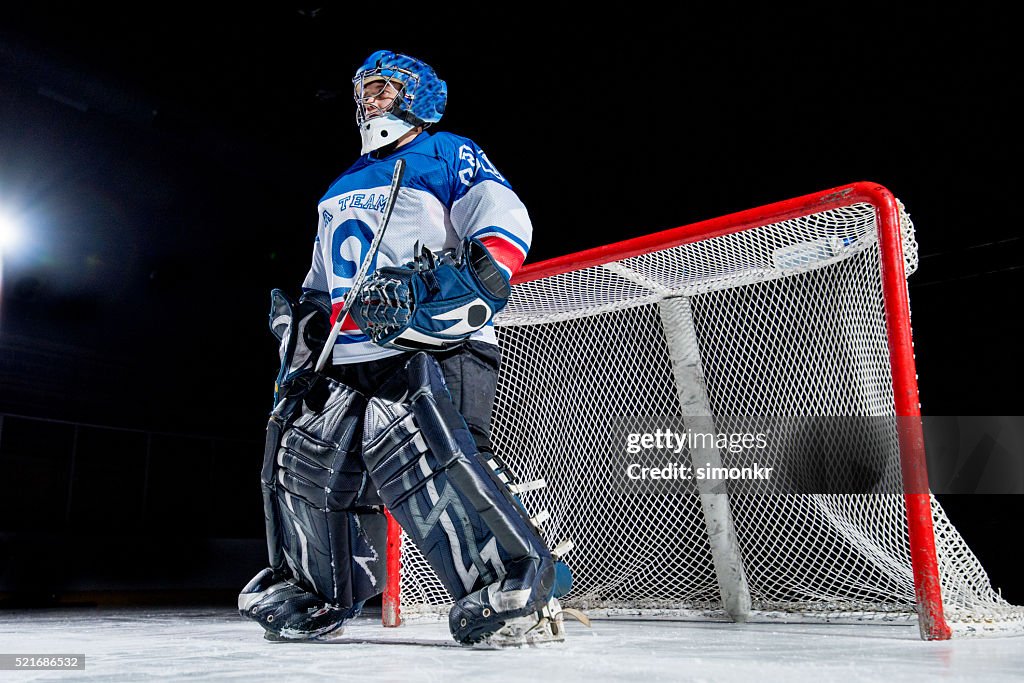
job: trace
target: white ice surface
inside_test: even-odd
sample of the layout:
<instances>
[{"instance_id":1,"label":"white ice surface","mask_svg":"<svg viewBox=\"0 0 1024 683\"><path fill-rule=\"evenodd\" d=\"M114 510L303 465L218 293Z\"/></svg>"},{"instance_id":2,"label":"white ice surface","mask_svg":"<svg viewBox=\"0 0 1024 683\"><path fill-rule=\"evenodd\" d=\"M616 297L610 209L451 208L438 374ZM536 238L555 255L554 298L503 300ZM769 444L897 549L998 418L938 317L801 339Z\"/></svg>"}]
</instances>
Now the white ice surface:
<instances>
[{"instance_id":1,"label":"white ice surface","mask_svg":"<svg viewBox=\"0 0 1024 683\"><path fill-rule=\"evenodd\" d=\"M457 683L572 681L702 681L760 683L767 681L808 682L876 680L885 681L1024 681L1024 638L993 638L938 642L920 641L914 626L872 625L802 625L675 622L595 621L591 629L569 621L567 642L543 648L491 651L452 647L373 643L280 644L263 641L260 626L241 619L233 609L78 608L54 610L0 611L0 654L85 654L85 671L0 672L0 680L136 681L165 680L272 682L295 681L451 681ZM422 622L384 630L375 619L364 617L347 626L346 638L449 641L446 623Z\"/></svg>"}]
</instances>

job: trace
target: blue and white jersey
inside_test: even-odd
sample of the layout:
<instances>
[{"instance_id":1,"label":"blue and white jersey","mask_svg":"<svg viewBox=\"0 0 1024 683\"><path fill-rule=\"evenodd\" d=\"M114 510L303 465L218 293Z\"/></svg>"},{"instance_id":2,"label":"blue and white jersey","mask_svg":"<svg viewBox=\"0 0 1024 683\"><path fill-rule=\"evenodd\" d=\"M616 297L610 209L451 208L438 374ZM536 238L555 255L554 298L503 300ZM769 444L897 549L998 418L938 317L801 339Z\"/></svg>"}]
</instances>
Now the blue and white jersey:
<instances>
[{"instance_id":1,"label":"blue and white jersey","mask_svg":"<svg viewBox=\"0 0 1024 683\"><path fill-rule=\"evenodd\" d=\"M365 155L333 182L318 205L319 222L310 268L302 287L330 293L333 324L384 214L395 161L399 158L407 159L403 180L386 232L369 270L411 262L417 242L435 252L458 246L466 237L476 237L484 244L510 277L524 262L532 239L532 226L525 206L480 148L472 140L444 132L433 134L421 132L415 139L381 160ZM333 351L334 364L368 361L402 353L375 345L348 317L343 325ZM492 322L469 338L497 344Z\"/></svg>"}]
</instances>

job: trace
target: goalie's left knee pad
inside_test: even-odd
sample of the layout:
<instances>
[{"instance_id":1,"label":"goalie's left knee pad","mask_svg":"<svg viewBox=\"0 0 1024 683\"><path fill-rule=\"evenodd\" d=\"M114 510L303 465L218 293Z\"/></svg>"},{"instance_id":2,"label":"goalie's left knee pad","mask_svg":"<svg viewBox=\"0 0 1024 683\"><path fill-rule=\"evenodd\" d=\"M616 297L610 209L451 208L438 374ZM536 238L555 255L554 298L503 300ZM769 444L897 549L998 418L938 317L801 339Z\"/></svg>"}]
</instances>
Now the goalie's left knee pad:
<instances>
[{"instance_id":1,"label":"goalie's left knee pad","mask_svg":"<svg viewBox=\"0 0 1024 683\"><path fill-rule=\"evenodd\" d=\"M460 642L477 642L494 632L507 620L538 611L550 600L554 581L552 555L478 459L475 444L466 424L451 402L437 360L425 353L418 353L369 400L364 423L364 460L385 504L419 548L457 603L449 617L453 635Z\"/></svg>"}]
</instances>

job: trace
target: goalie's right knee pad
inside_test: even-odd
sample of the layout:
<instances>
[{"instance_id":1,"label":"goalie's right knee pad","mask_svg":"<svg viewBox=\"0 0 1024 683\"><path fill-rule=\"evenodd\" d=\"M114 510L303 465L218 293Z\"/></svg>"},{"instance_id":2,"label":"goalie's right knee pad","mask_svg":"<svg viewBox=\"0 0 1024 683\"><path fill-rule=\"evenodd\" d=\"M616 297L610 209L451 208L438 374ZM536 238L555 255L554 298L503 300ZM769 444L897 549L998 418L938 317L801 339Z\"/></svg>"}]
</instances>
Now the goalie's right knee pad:
<instances>
[{"instance_id":1,"label":"goalie's right knee pad","mask_svg":"<svg viewBox=\"0 0 1024 683\"><path fill-rule=\"evenodd\" d=\"M270 420L262 476L270 565L279 577L288 574L299 583L334 606L345 608L382 592L384 582L386 523L382 505L360 459L360 425L366 402L362 395L341 383L321 375L312 375L289 386L288 393L279 403Z\"/></svg>"},{"instance_id":2,"label":"goalie's right knee pad","mask_svg":"<svg viewBox=\"0 0 1024 683\"><path fill-rule=\"evenodd\" d=\"M459 642L477 642L497 630L505 621L541 610L551 597L555 573L551 553L484 468L466 424L450 400L438 363L432 356L418 352L369 400L364 423L364 461L385 504L423 553L457 603L450 619L453 635Z\"/></svg>"}]
</instances>

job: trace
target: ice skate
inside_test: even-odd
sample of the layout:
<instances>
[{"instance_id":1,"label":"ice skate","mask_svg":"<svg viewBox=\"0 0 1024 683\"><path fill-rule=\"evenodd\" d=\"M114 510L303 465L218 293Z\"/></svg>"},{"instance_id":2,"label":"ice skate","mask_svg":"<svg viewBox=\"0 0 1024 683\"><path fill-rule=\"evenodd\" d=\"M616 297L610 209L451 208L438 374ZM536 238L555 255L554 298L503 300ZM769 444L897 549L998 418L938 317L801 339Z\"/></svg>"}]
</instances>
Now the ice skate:
<instances>
[{"instance_id":1,"label":"ice skate","mask_svg":"<svg viewBox=\"0 0 1024 683\"><path fill-rule=\"evenodd\" d=\"M514 621L517 625L509 630L510 635L530 630L542 620L541 614L551 598L554 580L554 569L551 556L546 553L536 558L527 558L509 566L507 575L500 581L493 583L463 597L454 604L449 614L449 626L454 639L462 644L475 644L487 639L503 628L511 626ZM529 619L529 623L520 623L521 618Z\"/></svg>"},{"instance_id":2,"label":"ice skate","mask_svg":"<svg viewBox=\"0 0 1024 683\"><path fill-rule=\"evenodd\" d=\"M278 580L271 569L267 568L254 577L238 596L238 607L241 615L258 623L265 629L264 639L276 642L312 640L328 640L343 634L343 624L359 613L361 605L345 608L327 603L321 598L303 588L291 579Z\"/></svg>"}]
</instances>

